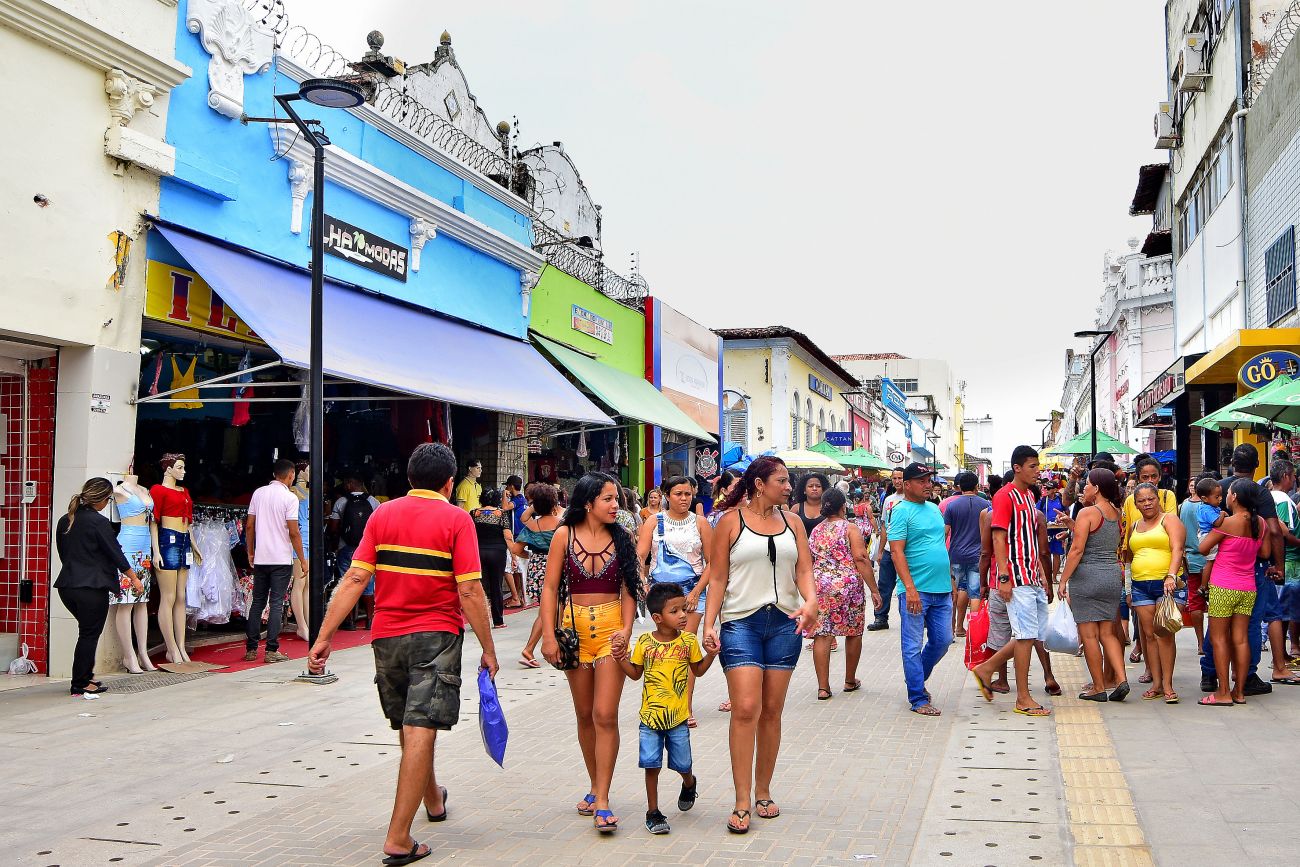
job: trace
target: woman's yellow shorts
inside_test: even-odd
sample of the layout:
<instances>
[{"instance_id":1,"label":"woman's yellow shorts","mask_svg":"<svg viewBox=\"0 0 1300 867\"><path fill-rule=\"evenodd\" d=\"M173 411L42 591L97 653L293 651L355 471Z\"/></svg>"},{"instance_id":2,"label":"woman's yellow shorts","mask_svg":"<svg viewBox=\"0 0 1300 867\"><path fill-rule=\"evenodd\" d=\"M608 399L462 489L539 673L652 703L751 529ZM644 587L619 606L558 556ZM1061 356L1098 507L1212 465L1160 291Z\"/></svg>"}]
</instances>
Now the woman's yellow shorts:
<instances>
[{"instance_id":1,"label":"woman's yellow shorts","mask_svg":"<svg viewBox=\"0 0 1300 867\"><path fill-rule=\"evenodd\" d=\"M565 605L563 609L562 626L575 628L579 638L579 662L584 667L592 667L599 661L611 658L611 636L623 628L622 601L616 601L595 606Z\"/></svg>"}]
</instances>

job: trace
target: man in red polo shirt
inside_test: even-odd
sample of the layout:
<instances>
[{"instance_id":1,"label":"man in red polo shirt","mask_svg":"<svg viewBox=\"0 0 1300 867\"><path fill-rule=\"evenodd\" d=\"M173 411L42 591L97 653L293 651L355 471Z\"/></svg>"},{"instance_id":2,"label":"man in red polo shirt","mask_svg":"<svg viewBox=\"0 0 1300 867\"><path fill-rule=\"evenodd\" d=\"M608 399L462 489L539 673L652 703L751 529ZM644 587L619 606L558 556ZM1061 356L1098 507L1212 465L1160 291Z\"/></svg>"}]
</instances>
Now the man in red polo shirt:
<instances>
[{"instance_id":1,"label":"man in red polo shirt","mask_svg":"<svg viewBox=\"0 0 1300 867\"><path fill-rule=\"evenodd\" d=\"M995 564L995 581L989 593L997 593L1006 605L1012 639L988 660L971 671L985 700L992 700L992 693L988 685L994 673L1010 658L1014 658L1017 692L1015 712L1027 716L1048 716L1051 712L1033 699L1028 686L1028 672L1035 643L1042 640L1048 618L1048 602L1045 581L1050 582L1041 563L1036 499L1030 487L1037 483L1039 471L1038 452L1029 446L1018 446L1011 456L1013 480L999 490L992 500L990 523Z\"/></svg>"},{"instance_id":2,"label":"man in red polo shirt","mask_svg":"<svg viewBox=\"0 0 1300 867\"><path fill-rule=\"evenodd\" d=\"M437 784L433 766L436 729L449 730L459 717L463 626L468 621L483 649L480 665L494 677L498 669L485 594L481 583L477 536L469 513L448 503L457 466L453 453L442 444L422 444L411 454L407 473L412 489L407 496L382 504L370 517L350 568L335 591L309 660L309 670L320 674L330 654L332 638L374 576L375 584L372 642L380 704L393 729L400 731L402 755L393 810L384 847L387 863L406 864L428 856L430 848L412 838L409 828L422 799L431 822L445 820L447 790Z\"/></svg>"}]
</instances>

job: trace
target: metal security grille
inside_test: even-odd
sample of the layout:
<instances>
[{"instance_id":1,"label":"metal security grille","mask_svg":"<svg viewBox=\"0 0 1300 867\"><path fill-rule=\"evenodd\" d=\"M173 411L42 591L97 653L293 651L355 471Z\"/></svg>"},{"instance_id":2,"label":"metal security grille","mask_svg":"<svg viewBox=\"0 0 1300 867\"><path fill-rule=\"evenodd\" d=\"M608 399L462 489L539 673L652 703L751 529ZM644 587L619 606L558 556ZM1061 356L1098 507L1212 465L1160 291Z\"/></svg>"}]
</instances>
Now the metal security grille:
<instances>
[{"instance_id":1,"label":"metal security grille","mask_svg":"<svg viewBox=\"0 0 1300 867\"><path fill-rule=\"evenodd\" d=\"M1266 282L1266 296L1268 323L1272 325L1296 309L1297 299L1295 273L1295 251L1294 226L1289 226L1283 233L1268 249L1265 254Z\"/></svg>"},{"instance_id":2,"label":"metal security grille","mask_svg":"<svg viewBox=\"0 0 1300 867\"><path fill-rule=\"evenodd\" d=\"M748 407L747 402L740 400L724 413L725 432L726 439L741 446L743 451L748 452Z\"/></svg>"}]
</instances>

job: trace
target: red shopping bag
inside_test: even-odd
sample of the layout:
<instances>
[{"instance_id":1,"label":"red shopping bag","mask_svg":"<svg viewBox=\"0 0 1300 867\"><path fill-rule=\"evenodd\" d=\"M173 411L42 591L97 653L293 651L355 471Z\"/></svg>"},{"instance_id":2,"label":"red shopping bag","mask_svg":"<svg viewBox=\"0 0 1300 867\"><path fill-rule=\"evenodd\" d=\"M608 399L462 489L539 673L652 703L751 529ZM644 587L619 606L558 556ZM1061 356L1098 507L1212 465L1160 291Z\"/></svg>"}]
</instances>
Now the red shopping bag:
<instances>
[{"instance_id":1,"label":"red shopping bag","mask_svg":"<svg viewBox=\"0 0 1300 867\"><path fill-rule=\"evenodd\" d=\"M977 612L969 615L966 628L965 665L969 670L989 659L994 654L986 645L990 624L987 604L981 606Z\"/></svg>"}]
</instances>

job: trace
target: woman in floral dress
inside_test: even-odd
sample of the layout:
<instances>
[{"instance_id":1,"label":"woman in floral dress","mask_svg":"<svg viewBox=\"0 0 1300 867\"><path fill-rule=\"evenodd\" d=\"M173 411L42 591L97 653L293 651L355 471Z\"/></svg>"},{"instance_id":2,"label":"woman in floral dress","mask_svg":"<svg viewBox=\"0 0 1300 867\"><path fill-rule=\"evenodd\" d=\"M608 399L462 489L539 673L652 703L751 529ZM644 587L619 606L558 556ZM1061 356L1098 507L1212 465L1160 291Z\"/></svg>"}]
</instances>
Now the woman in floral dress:
<instances>
[{"instance_id":1,"label":"woman in floral dress","mask_svg":"<svg viewBox=\"0 0 1300 867\"><path fill-rule=\"evenodd\" d=\"M865 617L866 592L870 593L874 611L880 606L881 599L869 558L866 542L861 530L847 518L845 494L832 487L823 494L821 510L824 520L814 528L809 538L813 562L814 584L821 613L821 627L814 635L813 656L818 685L817 700L829 700L832 695L829 683L830 654L833 636L845 636L845 692L857 691L862 685L855 675L861 654Z\"/></svg>"}]
</instances>

